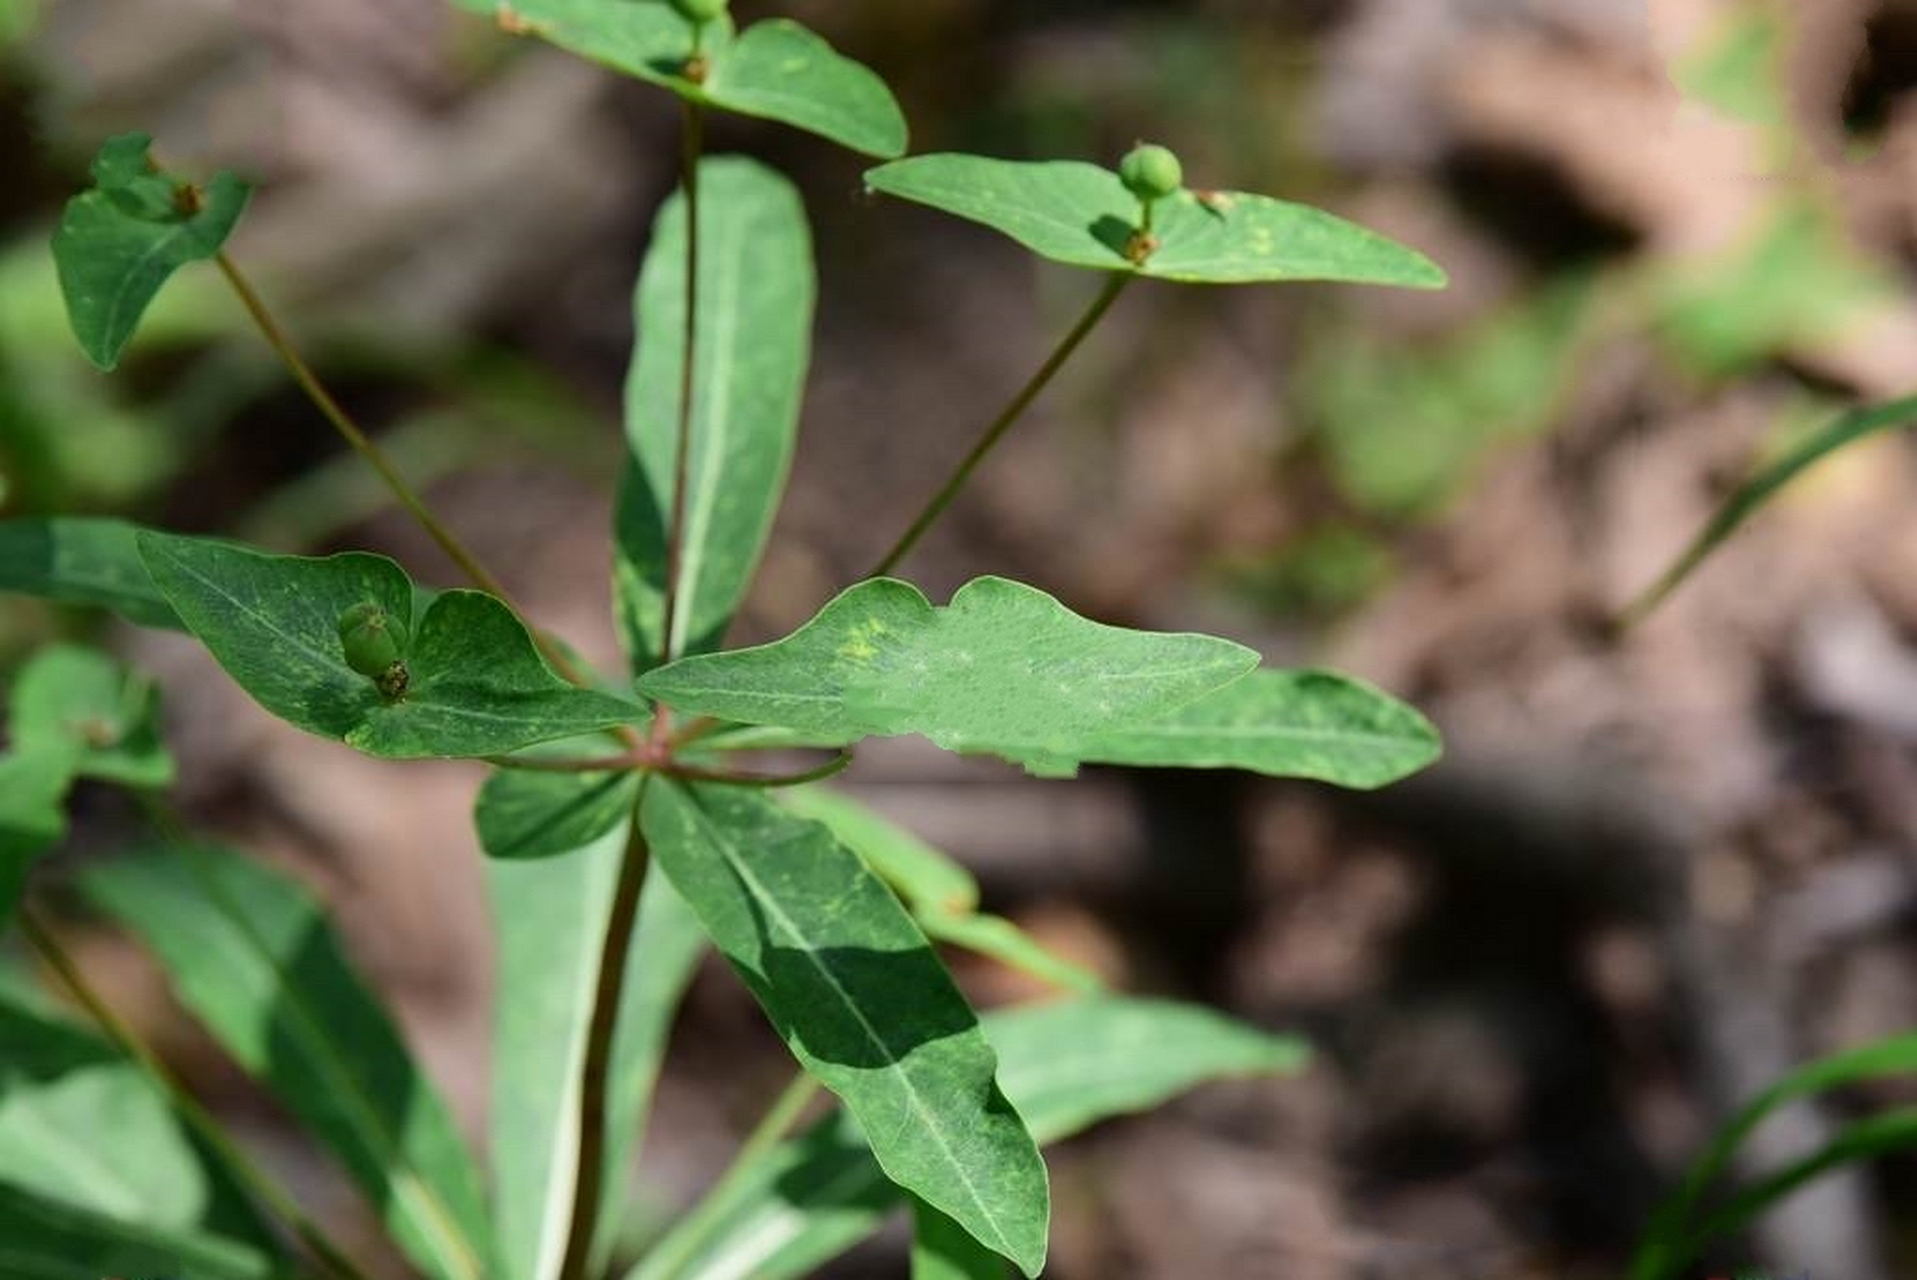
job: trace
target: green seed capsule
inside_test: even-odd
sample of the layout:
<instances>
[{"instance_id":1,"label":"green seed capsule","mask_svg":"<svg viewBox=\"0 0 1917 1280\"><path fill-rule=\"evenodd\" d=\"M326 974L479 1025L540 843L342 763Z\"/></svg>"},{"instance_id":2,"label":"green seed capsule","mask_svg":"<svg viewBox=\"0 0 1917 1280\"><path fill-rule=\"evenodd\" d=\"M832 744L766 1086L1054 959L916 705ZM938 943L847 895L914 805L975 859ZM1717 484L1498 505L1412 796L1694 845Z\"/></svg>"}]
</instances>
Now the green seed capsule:
<instances>
[{"instance_id":1,"label":"green seed capsule","mask_svg":"<svg viewBox=\"0 0 1917 1280\"><path fill-rule=\"evenodd\" d=\"M1148 203L1171 196L1183 187L1182 164L1173 152L1162 146L1141 143L1124 157L1118 170L1123 184L1141 200Z\"/></svg>"},{"instance_id":2,"label":"green seed capsule","mask_svg":"<svg viewBox=\"0 0 1917 1280\"><path fill-rule=\"evenodd\" d=\"M363 602L348 609L339 617L338 632L347 665L356 672L380 683L383 691L393 667L404 666L401 661L407 642L406 629L378 604Z\"/></svg>"},{"instance_id":3,"label":"green seed capsule","mask_svg":"<svg viewBox=\"0 0 1917 1280\"><path fill-rule=\"evenodd\" d=\"M729 0L672 0L673 7L686 19L696 24L703 25L717 19L728 11Z\"/></svg>"}]
</instances>

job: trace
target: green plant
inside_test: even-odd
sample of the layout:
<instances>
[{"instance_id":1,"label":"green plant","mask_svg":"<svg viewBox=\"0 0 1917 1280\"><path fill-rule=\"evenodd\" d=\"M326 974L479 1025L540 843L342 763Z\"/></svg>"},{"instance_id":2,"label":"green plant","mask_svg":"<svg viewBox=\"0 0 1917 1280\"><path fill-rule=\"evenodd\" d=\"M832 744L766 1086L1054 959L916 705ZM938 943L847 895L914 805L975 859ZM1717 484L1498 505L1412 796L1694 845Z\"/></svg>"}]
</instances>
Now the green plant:
<instances>
[{"instance_id":1,"label":"green plant","mask_svg":"<svg viewBox=\"0 0 1917 1280\"><path fill-rule=\"evenodd\" d=\"M722 639L765 543L794 443L814 292L807 220L792 186L756 162L703 155L703 117L714 108L774 118L885 159L905 151L905 123L881 80L793 22L735 29L722 3L461 0L471 8L674 92L684 107L682 188L661 212L636 293L641 342L627 388L628 462L619 491L615 585L630 678L593 672L531 621L328 392L223 246L248 197L231 174L197 185L153 162L140 135L109 141L54 241L72 325L90 359L111 368L170 274L210 258L301 387L478 589L430 590L384 556L292 557L100 519L57 517L0 523L0 587L189 631L263 708L300 728L382 758L480 758L497 765L475 808L498 918L501 998L488 1178L341 949L320 907L287 879L181 832L161 795L171 775L146 687L97 654L60 647L39 654L15 684L12 751L0 760L0 903L12 909L30 865L59 840L70 783L90 775L137 790L152 834L145 846L78 876L82 895L149 945L187 1006L348 1171L413 1266L443 1280L576 1280L611 1267L621 1173L642 1129L672 1010L706 944L715 944L756 997L801 1068L715 1189L638 1262L637 1279L798 1274L867 1234L898 1203L915 1213L915 1276L1040 1273L1050 1208L1039 1144L1217 1075L1296 1069L1303 1047L1190 1007L1120 997L978 906L978 888L959 866L840 795L803 786L845 766L862 737L907 734L1064 776L1083 763L1238 768L1371 788L1433 760L1437 736L1417 713L1364 684L1325 672L1262 669L1257 653L1225 639L1105 627L1027 585L981 577L940 607L891 573L1131 282L1339 280L1434 288L1444 276L1417 253L1321 211L1245 193L1187 193L1169 152L1134 156L1126 175L1085 163L1022 164L954 154L894 159L867 175L871 188L986 223L1055 261L1104 273L1094 303L869 574L783 641L727 652ZM37 1009L0 1003L0 1027L40 1056L0 1077L0 1139L85 1161L100 1134L72 1116L76 1079L121 1099L157 1135L109 1178L26 1183L0 1172L0 1240L36 1274L362 1275L359 1266L237 1147L91 989L45 921L23 911L24 934L106 1040ZM1077 993L1070 1000L978 1017L946 974L931 940L981 951ZM737 756L775 745L825 752L820 768L772 776ZM822 1084L839 1105L797 1138L786 1137Z\"/></svg>"}]
</instances>

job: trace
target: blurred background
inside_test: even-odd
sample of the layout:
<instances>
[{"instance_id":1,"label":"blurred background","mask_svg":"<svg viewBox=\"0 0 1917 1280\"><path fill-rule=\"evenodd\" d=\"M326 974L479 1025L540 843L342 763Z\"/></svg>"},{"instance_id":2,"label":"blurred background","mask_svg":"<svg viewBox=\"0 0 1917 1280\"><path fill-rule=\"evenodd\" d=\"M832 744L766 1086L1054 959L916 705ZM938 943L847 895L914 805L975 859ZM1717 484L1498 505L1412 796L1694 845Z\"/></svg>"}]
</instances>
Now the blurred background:
<instances>
[{"instance_id":1,"label":"blurred background","mask_svg":"<svg viewBox=\"0 0 1917 1280\"><path fill-rule=\"evenodd\" d=\"M1905 438L1882 436L1830 460L1739 536L1657 615L1619 640L1608 624L1748 470L1847 406L1917 391L1917 3L1905 0L1403 0L737 0L740 18L790 11L892 81L914 125L914 149L1112 161L1139 137L1178 149L1194 182L1319 202L1421 248L1451 271L1450 291L1136 288L907 568L936 599L980 571L1018 577L1105 621L1230 633L1280 662L1332 664L1426 709L1448 739L1443 765L1375 796L1219 774L1097 771L1057 784L899 739L863 747L850 786L980 872L989 904L1124 988L1198 998L1320 1046L1304 1078L1217 1086L1054 1152L1056 1277L1506 1280L1617 1275L1649 1208L1733 1106L1798 1061L1917 1024L1917 468ZM653 209L671 187L676 118L671 100L429 0L0 0L0 464L6 513L105 512L307 552L370 546L443 583L456 578L296 392L211 271L182 272L112 379L85 366L65 326L46 239L102 137L141 128L173 169L238 168L264 184L233 246L338 393L545 624L611 666L607 532L634 279ZM814 367L792 493L735 640L782 635L876 556L1084 304L1091 278L1037 263L983 229L861 195L858 159L788 131L724 118L712 139L791 173L815 221L823 287ZM459 1113L477 1129L486 1087L490 946L468 818L477 766L376 764L266 718L189 642L9 599L0 608L0 663L57 634L97 634L160 679L191 818L320 885ZM631 1227L636 1241L697 1194L786 1075L783 1052L731 975L714 967L695 984L669 1064ZM1721 1258L1848 1280L1917 1275L1917 1156L1818 1181ZM350 1224L355 1200L179 1015L133 948L101 932L84 949L100 980L324 1214ZM1760 1162L1804 1152L1847 1117L1906 1098L1890 1083L1789 1112L1757 1135ZM111 792L82 791L68 861L112 851L137 819ZM960 958L960 981L988 1004L1037 995L1021 978ZM902 1231L835 1265L837 1278L902 1275Z\"/></svg>"}]
</instances>

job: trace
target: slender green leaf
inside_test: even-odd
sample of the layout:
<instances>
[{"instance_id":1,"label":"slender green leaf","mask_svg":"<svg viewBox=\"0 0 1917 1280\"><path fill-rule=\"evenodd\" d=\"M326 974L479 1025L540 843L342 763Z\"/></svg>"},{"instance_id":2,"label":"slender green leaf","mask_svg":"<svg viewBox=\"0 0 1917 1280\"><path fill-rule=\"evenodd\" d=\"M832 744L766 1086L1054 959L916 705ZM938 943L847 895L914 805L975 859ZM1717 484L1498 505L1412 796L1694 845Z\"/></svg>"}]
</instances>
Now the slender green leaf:
<instances>
[{"instance_id":1,"label":"slender green leaf","mask_svg":"<svg viewBox=\"0 0 1917 1280\"><path fill-rule=\"evenodd\" d=\"M819 135L848 148L884 159L904 155L908 144L908 125L888 86L874 71L836 52L823 38L790 19L772 19L750 26L716 56L704 88L708 103L743 114L772 119Z\"/></svg>"},{"instance_id":2,"label":"slender green leaf","mask_svg":"<svg viewBox=\"0 0 1917 1280\"><path fill-rule=\"evenodd\" d=\"M1113 171L1082 162L1015 162L961 154L934 154L899 160L868 172L866 182L871 189L919 203L992 227L1043 257L1069 265L1191 283L1245 283L1319 280L1426 288L1443 287L1446 275L1425 256L1356 224L1314 208L1257 195L1232 192L1182 192L1156 203L1152 233L1157 246L1141 264L1128 255L1142 218L1140 203Z\"/></svg>"},{"instance_id":3,"label":"slender green leaf","mask_svg":"<svg viewBox=\"0 0 1917 1280\"><path fill-rule=\"evenodd\" d=\"M157 692L154 686L101 652L76 646L56 645L41 649L21 671L10 694L10 731L16 748L28 752L40 747L71 747L76 753L75 770L79 775L144 788L163 788L173 781L174 765L159 736L157 721Z\"/></svg>"},{"instance_id":4,"label":"slender green leaf","mask_svg":"<svg viewBox=\"0 0 1917 1280\"><path fill-rule=\"evenodd\" d=\"M903 155L907 143L906 122L889 89L874 72L833 50L820 36L789 20L773 18L734 35L729 17L708 25L697 51L705 66L701 81L686 74L694 52L693 27L663 0L454 0L461 7L496 18L506 28L537 36L617 71L668 88L685 99L710 107L785 123L881 159Z\"/></svg>"},{"instance_id":5,"label":"slender green leaf","mask_svg":"<svg viewBox=\"0 0 1917 1280\"><path fill-rule=\"evenodd\" d=\"M1691 1168L1677 1191L1656 1211L1632 1261L1631 1280L1662 1280L1677 1273L1689 1260L1694 1246L1693 1233L1706 1192L1727 1171L1741 1143L1775 1110L1797 1100L1872 1079L1917 1074L1917 1034L1905 1034L1821 1058L1786 1075L1759 1094L1723 1126Z\"/></svg>"},{"instance_id":6,"label":"slender green leaf","mask_svg":"<svg viewBox=\"0 0 1917 1280\"><path fill-rule=\"evenodd\" d=\"M788 181L748 159L718 158L702 162L699 295L684 535L671 656L716 650L757 564L789 470L809 352L815 284L810 235L800 197ZM615 571L624 635L635 669L655 665L662 652L666 525L674 494L684 349L686 234L685 201L680 194L661 213L635 296L638 344L626 387L626 422L634 462L622 483Z\"/></svg>"},{"instance_id":7,"label":"slender green leaf","mask_svg":"<svg viewBox=\"0 0 1917 1280\"><path fill-rule=\"evenodd\" d=\"M914 1197L912 1203L914 1225L910 1280L1006 1280L1007 1270L1003 1260L981 1246L945 1214Z\"/></svg>"},{"instance_id":8,"label":"slender green leaf","mask_svg":"<svg viewBox=\"0 0 1917 1280\"><path fill-rule=\"evenodd\" d=\"M1044 949L1010 921L977 911L979 891L975 880L962 866L908 832L841 794L817 786L784 791L779 798L791 810L828 826L839 840L858 855L901 896L928 938L984 954L1066 990L1089 994L1103 986L1097 975Z\"/></svg>"},{"instance_id":9,"label":"slender green leaf","mask_svg":"<svg viewBox=\"0 0 1917 1280\"><path fill-rule=\"evenodd\" d=\"M1738 1194L1692 1232L1683 1256L1674 1260L1680 1265L1698 1254L1711 1240L1736 1232L1783 1199L1824 1174L1847 1165L1917 1148L1917 1107L1906 1106L1869 1116L1847 1125L1824 1147L1771 1173Z\"/></svg>"},{"instance_id":10,"label":"slender green leaf","mask_svg":"<svg viewBox=\"0 0 1917 1280\"><path fill-rule=\"evenodd\" d=\"M447 591L437 596L415 624L413 586L398 565L385 557L353 552L320 559L266 555L224 543L141 531L138 542L152 579L228 674L266 709L312 734L339 739L371 755L392 758L489 756L646 718L645 709L627 701L571 686L550 671L521 622L497 599L475 591ZM412 643L403 657L410 676L403 696L389 700L373 680L348 667L337 629L341 614L366 601L405 623Z\"/></svg>"},{"instance_id":11,"label":"slender green leaf","mask_svg":"<svg viewBox=\"0 0 1917 1280\"><path fill-rule=\"evenodd\" d=\"M477 1171L441 1098L414 1063L386 1013L350 965L320 908L301 887L243 858L203 849L173 848L94 867L81 880L88 897L151 947L181 998L233 1057L335 1154L367 1195L399 1245L415 1263L440 1280L479 1280L496 1272Z\"/></svg>"},{"instance_id":12,"label":"slender green leaf","mask_svg":"<svg viewBox=\"0 0 1917 1280\"><path fill-rule=\"evenodd\" d=\"M1310 778L1356 788L1373 788L1399 779L1433 762L1442 751L1437 731L1417 711L1364 683L1328 672L1260 669L1152 721L1102 734L1087 745L1083 759L1102 763L1197 768L1238 768L1276 776Z\"/></svg>"},{"instance_id":13,"label":"slender green leaf","mask_svg":"<svg viewBox=\"0 0 1917 1280\"><path fill-rule=\"evenodd\" d=\"M152 582L139 555L135 525L109 518L57 517L0 521L0 591L37 596L65 603L108 608L140 626L183 629L183 624Z\"/></svg>"},{"instance_id":14,"label":"slender green leaf","mask_svg":"<svg viewBox=\"0 0 1917 1280\"><path fill-rule=\"evenodd\" d=\"M489 863L487 878L499 943L499 974L490 1146L494 1173L495 1219L507 1280L551 1280L563 1262L576 1190L583 1058L598 982L607 922L626 841L624 816L600 838L536 866L507 862ZM607 1104L602 1249L611 1243L628 1155L639 1142L674 1011L703 949L704 935L684 901L656 869L647 877L622 991Z\"/></svg>"},{"instance_id":15,"label":"slender green leaf","mask_svg":"<svg viewBox=\"0 0 1917 1280\"><path fill-rule=\"evenodd\" d=\"M203 188L152 170L148 154L151 139L145 134L125 134L107 141L92 164L95 187L71 198L53 240L53 251L70 322L86 356L101 369L113 369L151 301L174 271L190 262L213 257L230 234L246 204L251 189L231 173L219 173Z\"/></svg>"},{"instance_id":16,"label":"slender green leaf","mask_svg":"<svg viewBox=\"0 0 1917 1280\"><path fill-rule=\"evenodd\" d=\"M242 1244L206 1234L126 1223L77 1206L62 1204L0 1182L0 1274L11 1280L78 1280L101 1276L189 1276L196 1280L263 1280L284 1275L268 1257Z\"/></svg>"},{"instance_id":17,"label":"slender green leaf","mask_svg":"<svg viewBox=\"0 0 1917 1280\"><path fill-rule=\"evenodd\" d=\"M1105 1117L1149 1108L1210 1079L1297 1072L1308 1053L1294 1038L1270 1035L1198 1007L1161 1001L1108 996L1027 1007L985 1015L984 1027L1000 1055L1000 1082L1041 1143L1060 1140ZM876 1232L901 1197L874 1161L851 1117L840 1111L777 1149L748 1177L727 1189L724 1209L688 1266L667 1276L643 1261L627 1280L778 1280L812 1274L822 1263ZM656 1252L662 1258L677 1250L672 1236Z\"/></svg>"},{"instance_id":18,"label":"slender green leaf","mask_svg":"<svg viewBox=\"0 0 1917 1280\"><path fill-rule=\"evenodd\" d=\"M1829 454L1867 435L1917 422L1917 396L1843 414L1745 482L1721 506L1680 557L1621 614L1622 625L1628 626L1643 618L1676 589L1723 541L1796 477Z\"/></svg>"},{"instance_id":19,"label":"slender green leaf","mask_svg":"<svg viewBox=\"0 0 1917 1280\"><path fill-rule=\"evenodd\" d=\"M872 1137L876 1156L890 1178L951 1215L976 1237L1035 1277L1042 1268L1049 1213L1044 1165L1023 1123L994 1081L996 1061L976 1019L915 925L886 887L823 826L790 816L761 795L735 788L658 786L647 795L644 826L655 856L759 1001L801 1064L839 1096Z\"/></svg>"},{"instance_id":20,"label":"slender green leaf","mask_svg":"<svg viewBox=\"0 0 1917 1280\"><path fill-rule=\"evenodd\" d=\"M617 827L632 810L640 778L636 773L557 773L504 769L490 776L481 789L475 811L475 824L483 850L493 859L519 861L553 858L583 848Z\"/></svg>"},{"instance_id":21,"label":"slender green leaf","mask_svg":"<svg viewBox=\"0 0 1917 1280\"><path fill-rule=\"evenodd\" d=\"M64 837L67 827L63 801L75 771L78 749L62 745L0 756L0 926L9 920L24 888L28 872L35 861Z\"/></svg>"},{"instance_id":22,"label":"slender green leaf","mask_svg":"<svg viewBox=\"0 0 1917 1280\"><path fill-rule=\"evenodd\" d=\"M1089 622L1034 588L987 576L962 586L948 607L936 608L912 585L892 579L869 580L844 591L793 636L755 648L682 660L642 677L638 688L677 710L834 736L921 734L949 751L996 753L1043 774L1069 773L1099 736L1118 725L1159 716L1230 682L1256 665L1256 653L1232 642L1205 636L1132 631Z\"/></svg>"}]
</instances>

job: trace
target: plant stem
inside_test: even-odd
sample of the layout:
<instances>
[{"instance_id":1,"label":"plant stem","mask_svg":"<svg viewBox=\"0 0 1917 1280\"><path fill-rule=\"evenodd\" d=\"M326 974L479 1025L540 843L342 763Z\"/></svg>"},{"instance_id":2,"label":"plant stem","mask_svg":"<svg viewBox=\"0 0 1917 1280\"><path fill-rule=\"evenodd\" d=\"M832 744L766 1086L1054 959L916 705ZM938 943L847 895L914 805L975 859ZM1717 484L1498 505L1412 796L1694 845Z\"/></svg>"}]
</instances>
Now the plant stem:
<instances>
[{"instance_id":1,"label":"plant stem","mask_svg":"<svg viewBox=\"0 0 1917 1280\"><path fill-rule=\"evenodd\" d=\"M867 578L882 576L893 570L951 504L970 476L1061 369L1134 278L1132 271L1113 271L1090 307L1039 369L1004 408L890 551L866 574Z\"/></svg>"},{"instance_id":2,"label":"plant stem","mask_svg":"<svg viewBox=\"0 0 1917 1280\"><path fill-rule=\"evenodd\" d=\"M786 1134L821 1088L817 1080L801 1070L788 1083L741 1145L728 1167L671 1235L666 1250L646 1261L658 1280L676 1280L707 1241L722 1218L729 1195L753 1173L754 1167Z\"/></svg>"},{"instance_id":3,"label":"plant stem","mask_svg":"<svg viewBox=\"0 0 1917 1280\"><path fill-rule=\"evenodd\" d=\"M604 937L582 1070L578 1153L571 1220L559 1280L584 1280L588 1274L605 1180L605 1131L612 1052L629 956L650 857L640 817L646 788L642 782L630 816L630 827Z\"/></svg>"},{"instance_id":4,"label":"plant stem","mask_svg":"<svg viewBox=\"0 0 1917 1280\"><path fill-rule=\"evenodd\" d=\"M294 346L288 334L229 255L222 251L216 255L215 262L269 345L290 371L297 384L331 425L377 473L398 500L441 549L477 587L501 600L524 620L526 615L498 579L489 571L411 487L391 460L338 403ZM588 683L584 675L561 649L527 622L530 633L546 659L563 678L582 687Z\"/></svg>"},{"instance_id":5,"label":"plant stem","mask_svg":"<svg viewBox=\"0 0 1917 1280\"><path fill-rule=\"evenodd\" d=\"M682 183L686 207L686 252L684 298L684 325L678 420L672 497L666 543L666 576L660 644L660 662L671 662L677 648L674 638L679 612L678 599L683 550L695 390L699 249L699 166L703 145L704 121L702 105L689 100L683 101L682 126Z\"/></svg>"},{"instance_id":6,"label":"plant stem","mask_svg":"<svg viewBox=\"0 0 1917 1280\"><path fill-rule=\"evenodd\" d=\"M368 1280L363 1272L307 1217L290 1195L248 1156L210 1112L188 1091L130 1025L118 1016L86 979L70 955L34 914L23 909L18 915L23 935L106 1037L141 1068L235 1178L265 1208L280 1219L329 1274L343 1280Z\"/></svg>"}]
</instances>

